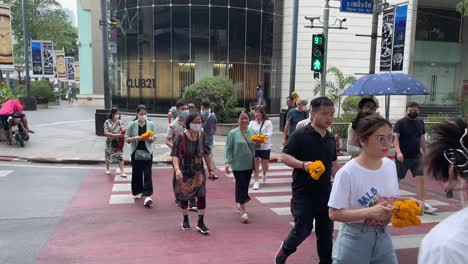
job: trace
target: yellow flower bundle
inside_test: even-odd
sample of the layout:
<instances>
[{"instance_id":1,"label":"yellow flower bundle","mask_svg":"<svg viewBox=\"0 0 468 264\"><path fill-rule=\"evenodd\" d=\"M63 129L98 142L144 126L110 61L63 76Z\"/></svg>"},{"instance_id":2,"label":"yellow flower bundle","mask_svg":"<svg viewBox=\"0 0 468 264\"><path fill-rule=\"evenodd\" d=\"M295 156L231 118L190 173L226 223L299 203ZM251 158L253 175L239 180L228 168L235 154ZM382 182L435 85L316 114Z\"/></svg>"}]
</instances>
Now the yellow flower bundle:
<instances>
[{"instance_id":1,"label":"yellow flower bundle","mask_svg":"<svg viewBox=\"0 0 468 264\"><path fill-rule=\"evenodd\" d=\"M153 131L149 130L150 131L147 131L140 136L141 140L146 140L148 138L153 136Z\"/></svg>"},{"instance_id":2,"label":"yellow flower bundle","mask_svg":"<svg viewBox=\"0 0 468 264\"><path fill-rule=\"evenodd\" d=\"M314 180L319 180L320 176L325 172L325 167L322 161L318 160L313 162L308 166L308 171L311 176Z\"/></svg>"},{"instance_id":3,"label":"yellow flower bundle","mask_svg":"<svg viewBox=\"0 0 468 264\"><path fill-rule=\"evenodd\" d=\"M420 215L421 211L417 204L415 200L407 200L403 201L397 201L393 202L393 206L398 208L392 212L393 217L392 220L392 226L401 228L404 227L421 225L421 221L418 215Z\"/></svg>"},{"instance_id":4,"label":"yellow flower bundle","mask_svg":"<svg viewBox=\"0 0 468 264\"><path fill-rule=\"evenodd\" d=\"M256 134L251 137L251 141L257 143L257 142L262 143L267 143L266 139L266 135L264 134Z\"/></svg>"}]
</instances>

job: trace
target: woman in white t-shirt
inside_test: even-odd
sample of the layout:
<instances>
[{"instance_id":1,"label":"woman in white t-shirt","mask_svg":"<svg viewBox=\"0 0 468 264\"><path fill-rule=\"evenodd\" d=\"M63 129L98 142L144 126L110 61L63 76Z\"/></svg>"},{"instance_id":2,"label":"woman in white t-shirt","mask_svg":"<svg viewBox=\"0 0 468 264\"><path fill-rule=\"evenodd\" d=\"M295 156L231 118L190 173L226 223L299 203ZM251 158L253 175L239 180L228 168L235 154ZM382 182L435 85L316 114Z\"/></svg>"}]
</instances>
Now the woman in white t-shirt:
<instances>
[{"instance_id":1,"label":"woman in white t-shirt","mask_svg":"<svg viewBox=\"0 0 468 264\"><path fill-rule=\"evenodd\" d=\"M447 191L458 190L464 194L463 192L467 192L466 181L468 178L468 125L466 121L460 119L453 122L446 122L432 126L433 134L433 142L429 145L424 159L428 174L439 181L448 182L448 186ZM437 225L426 235L421 244L418 259L418 264L434 264L439 263L464 264L468 262L468 208L465 208L447 218Z\"/></svg>"},{"instance_id":2,"label":"woman in white t-shirt","mask_svg":"<svg viewBox=\"0 0 468 264\"><path fill-rule=\"evenodd\" d=\"M392 203L398 199L399 188L395 163L386 157L393 140L391 123L379 116L367 116L357 123L356 135L363 151L360 155L343 166L337 173L335 177L328 205L330 218L334 221L342 222L333 252L333 263L358 263L362 264L369 263L389 264L398 263L394 250L388 225L391 220L393 207Z\"/></svg>"},{"instance_id":3,"label":"woman in white t-shirt","mask_svg":"<svg viewBox=\"0 0 468 264\"><path fill-rule=\"evenodd\" d=\"M267 174L269 167L269 163L271 148L270 139L272 135L273 131L273 127L272 122L267 118L265 110L263 106L259 106L255 108L254 116L255 114L255 120L250 121L249 128L251 128L258 134L266 134L266 143L258 143L256 148L255 155L254 184L252 189L257 190L260 188L259 175L259 164L262 163L262 169L263 175L262 182L266 184L267 178Z\"/></svg>"}]
</instances>

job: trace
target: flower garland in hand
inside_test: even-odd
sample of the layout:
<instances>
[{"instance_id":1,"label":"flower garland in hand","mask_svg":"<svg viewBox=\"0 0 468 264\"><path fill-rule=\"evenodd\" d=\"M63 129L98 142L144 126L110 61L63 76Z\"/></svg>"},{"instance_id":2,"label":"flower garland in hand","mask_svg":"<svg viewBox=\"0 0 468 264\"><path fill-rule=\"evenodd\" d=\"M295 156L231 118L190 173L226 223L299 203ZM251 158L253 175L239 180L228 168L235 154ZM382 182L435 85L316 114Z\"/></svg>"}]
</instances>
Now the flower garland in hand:
<instances>
[{"instance_id":1,"label":"flower garland in hand","mask_svg":"<svg viewBox=\"0 0 468 264\"><path fill-rule=\"evenodd\" d=\"M266 139L266 135L264 134L256 134L251 137L251 141L257 143L267 143Z\"/></svg>"},{"instance_id":2,"label":"flower garland in hand","mask_svg":"<svg viewBox=\"0 0 468 264\"><path fill-rule=\"evenodd\" d=\"M416 201L408 199L404 201L397 201L393 202L393 206L398 208L392 212L392 226L397 227L404 227L421 225L421 219L417 216L421 214L421 210L417 205Z\"/></svg>"},{"instance_id":3,"label":"flower garland in hand","mask_svg":"<svg viewBox=\"0 0 468 264\"><path fill-rule=\"evenodd\" d=\"M145 139L149 138L153 136L153 131L149 130L150 131L147 131L140 136L141 140L147 140Z\"/></svg>"},{"instance_id":4,"label":"flower garland in hand","mask_svg":"<svg viewBox=\"0 0 468 264\"><path fill-rule=\"evenodd\" d=\"M317 160L308 165L308 167L307 168L309 173L314 180L319 180L320 176L325 172L325 167L322 161L321 160Z\"/></svg>"}]
</instances>

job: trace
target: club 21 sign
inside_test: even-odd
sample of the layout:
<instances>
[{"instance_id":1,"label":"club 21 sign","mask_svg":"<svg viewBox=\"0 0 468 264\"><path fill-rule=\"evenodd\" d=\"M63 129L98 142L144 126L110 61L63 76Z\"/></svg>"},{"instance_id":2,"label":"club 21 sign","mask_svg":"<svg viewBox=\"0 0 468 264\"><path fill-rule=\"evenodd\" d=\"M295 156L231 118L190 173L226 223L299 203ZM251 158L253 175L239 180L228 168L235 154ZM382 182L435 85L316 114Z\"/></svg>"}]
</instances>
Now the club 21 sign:
<instances>
[{"instance_id":1,"label":"club 21 sign","mask_svg":"<svg viewBox=\"0 0 468 264\"><path fill-rule=\"evenodd\" d=\"M136 78L134 79L127 79L126 84L127 88L155 88L155 79L150 79Z\"/></svg>"}]
</instances>

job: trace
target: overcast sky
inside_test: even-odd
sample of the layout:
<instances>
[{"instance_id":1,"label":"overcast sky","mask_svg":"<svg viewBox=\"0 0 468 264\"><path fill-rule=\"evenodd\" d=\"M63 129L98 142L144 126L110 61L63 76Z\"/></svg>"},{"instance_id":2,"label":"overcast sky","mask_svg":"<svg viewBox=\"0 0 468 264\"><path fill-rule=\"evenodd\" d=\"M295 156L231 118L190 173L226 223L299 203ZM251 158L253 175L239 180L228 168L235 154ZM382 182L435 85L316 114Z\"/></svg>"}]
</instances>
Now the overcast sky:
<instances>
[{"instance_id":1,"label":"overcast sky","mask_svg":"<svg viewBox=\"0 0 468 264\"><path fill-rule=\"evenodd\" d=\"M61 7L71 9L74 13L76 19L77 13L77 0L56 0L63 6Z\"/></svg>"}]
</instances>

